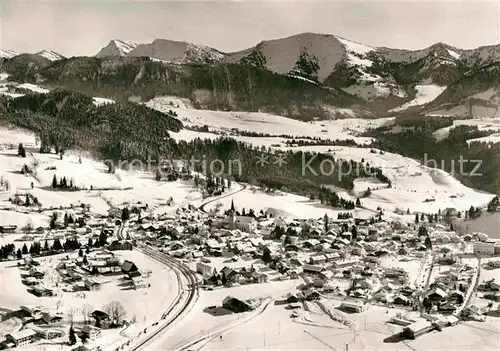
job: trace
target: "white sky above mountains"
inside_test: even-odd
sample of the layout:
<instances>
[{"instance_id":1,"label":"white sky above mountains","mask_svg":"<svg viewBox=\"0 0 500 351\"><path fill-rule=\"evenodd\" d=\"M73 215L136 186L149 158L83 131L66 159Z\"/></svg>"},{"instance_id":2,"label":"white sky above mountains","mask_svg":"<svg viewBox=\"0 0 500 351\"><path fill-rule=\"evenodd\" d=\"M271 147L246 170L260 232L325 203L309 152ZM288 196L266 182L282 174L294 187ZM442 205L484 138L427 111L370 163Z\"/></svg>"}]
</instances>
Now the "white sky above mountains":
<instances>
[{"instance_id":1,"label":"white sky above mountains","mask_svg":"<svg viewBox=\"0 0 500 351\"><path fill-rule=\"evenodd\" d=\"M20 52L37 52L43 49L53 50L67 56L95 54L113 38L147 44L157 38L185 41L206 45L227 52L237 51L253 46L261 41L288 36L303 32L312 32L337 35L370 45L397 48L420 49L441 41L461 48L469 48L500 43L500 0L466 1L376 1L372 0L356 1L323 0L294 2L290 1L175 1L61 0L28 0L22 1L2 0L0 7L1 22L0 31L0 48L11 49Z\"/></svg>"}]
</instances>

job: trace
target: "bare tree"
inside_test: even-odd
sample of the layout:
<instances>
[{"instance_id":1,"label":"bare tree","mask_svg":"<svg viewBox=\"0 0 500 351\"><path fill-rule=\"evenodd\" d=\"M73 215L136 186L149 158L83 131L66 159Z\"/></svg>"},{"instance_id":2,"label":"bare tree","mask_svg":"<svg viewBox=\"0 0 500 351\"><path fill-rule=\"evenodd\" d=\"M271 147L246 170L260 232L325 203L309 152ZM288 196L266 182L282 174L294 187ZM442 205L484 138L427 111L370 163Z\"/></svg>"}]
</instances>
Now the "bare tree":
<instances>
[{"instance_id":1,"label":"bare tree","mask_svg":"<svg viewBox=\"0 0 500 351\"><path fill-rule=\"evenodd\" d=\"M67 312L68 318L70 322L71 325L73 325L74 318L77 313L77 309L73 308L70 308Z\"/></svg>"},{"instance_id":2,"label":"bare tree","mask_svg":"<svg viewBox=\"0 0 500 351\"><path fill-rule=\"evenodd\" d=\"M103 311L108 314L112 322L112 324L119 324L126 316L126 312L124 307L121 302L115 301L113 301L103 306Z\"/></svg>"},{"instance_id":3,"label":"bare tree","mask_svg":"<svg viewBox=\"0 0 500 351\"><path fill-rule=\"evenodd\" d=\"M88 304L84 304L81 309L80 311L83 317L85 325L86 324L87 324L89 320L89 316L93 309L93 307L92 306Z\"/></svg>"}]
</instances>

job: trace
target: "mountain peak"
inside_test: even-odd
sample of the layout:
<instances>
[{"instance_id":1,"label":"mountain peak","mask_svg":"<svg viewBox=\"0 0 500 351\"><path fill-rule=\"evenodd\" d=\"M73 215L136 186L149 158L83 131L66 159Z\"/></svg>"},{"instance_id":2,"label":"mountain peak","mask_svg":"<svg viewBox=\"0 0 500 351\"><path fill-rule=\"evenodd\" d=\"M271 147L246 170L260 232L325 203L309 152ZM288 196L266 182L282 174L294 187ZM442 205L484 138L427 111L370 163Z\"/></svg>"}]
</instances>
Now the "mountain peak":
<instances>
[{"instance_id":1,"label":"mountain peak","mask_svg":"<svg viewBox=\"0 0 500 351\"><path fill-rule=\"evenodd\" d=\"M48 59L52 61L57 61L65 58L64 56L54 51L50 50L43 50L37 53L37 55L38 55Z\"/></svg>"},{"instance_id":2,"label":"mountain peak","mask_svg":"<svg viewBox=\"0 0 500 351\"><path fill-rule=\"evenodd\" d=\"M6 49L0 49L0 58L11 58L20 54L12 50Z\"/></svg>"},{"instance_id":3,"label":"mountain peak","mask_svg":"<svg viewBox=\"0 0 500 351\"><path fill-rule=\"evenodd\" d=\"M118 39L114 39L109 42L107 46L101 49L96 55L96 57L109 57L124 56L137 47L137 44L130 41L126 41Z\"/></svg>"}]
</instances>

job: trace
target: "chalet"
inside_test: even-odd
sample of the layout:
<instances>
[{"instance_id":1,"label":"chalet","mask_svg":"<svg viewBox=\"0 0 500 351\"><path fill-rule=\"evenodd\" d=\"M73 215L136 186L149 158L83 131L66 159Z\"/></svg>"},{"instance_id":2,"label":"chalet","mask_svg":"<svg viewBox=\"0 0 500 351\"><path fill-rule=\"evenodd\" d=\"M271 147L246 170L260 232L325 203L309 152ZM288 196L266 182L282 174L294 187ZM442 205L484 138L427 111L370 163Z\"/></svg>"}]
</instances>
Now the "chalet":
<instances>
[{"instance_id":1,"label":"chalet","mask_svg":"<svg viewBox=\"0 0 500 351\"><path fill-rule=\"evenodd\" d=\"M129 276L136 276L140 275L138 268L132 261L126 260L122 263L121 267L121 271Z\"/></svg>"},{"instance_id":2,"label":"chalet","mask_svg":"<svg viewBox=\"0 0 500 351\"><path fill-rule=\"evenodd\" d=\"M56 315L52 313L43 313L42 315L42 319L44 323L49 324L54 324L62 322L63 318L60 316Z\"/></svg>"},{"instance_id":3,"label":"chalet","mask_svg":"<svg viewBox=\"0 0 500 351\"><path fill-rule=\"evenodd\" d=\"M140 277L132 277L132 286L133 286L135 290L142 288L146 288L147 286L143 279Z\"/></svg>"},{"instance_id":4,"label":"chalet","mask_svg":"<svg viewBox=\"0 0 500 351\"><path fill-rule=\"evenodd\" d=\"M87 278L87 279L84 280L84 286L90 291L97 291L101 289L101 284L98 282L92 279Z\"/></svg>"},{"instance_id":5,"label":"chalet","mask_svg":"<svg viewBox=\"0 0 500 351\"><path fill-rule=\"evenodd\" d=\"M223 308L224 308L235 313L239 313L251 311L253 309L251 305L244 301L238 299L231 296L227 296L223 301L222 304Z\"/></svg>"},{"instance_id":6,"label":"chalet","mask_svg":"<svg viewBox=\"0 0 500 351\"><path fill-rule=\"evenodd\" d=\"M317 291L313 289L309 289L304 292L304 295L305 299L309 301L318 300L320 299L320 295Z\"/></svg>"},{"instance_id":7,"label":"chalet","mask_svg":"<svg viewBox=\"0 0 500 351\"><path fill-rule=\"evenodd\" d=\"M303 245L306 248L312 248L321 243L320 242L320 241L316 239L310 239L306 241L305 241Z\"/></svg>"},{"instance_id":8,"label":"chalet","mask_svg":"<svg viewBox=\"0 0 500 351\"><path fill-rule=\"evenodd\" d=\"M36 336L36 332L34 330L30 329L23 329L23 330L16 332L8 334L5 337L7 342L9 342L13 343L16 347L21 347L29 344L33 341Z\"/></svg>"},{"instance_id":9,"label":"chalet","mask_svg":"<svg viewBox=\"0 0 500 351\"><path fill-rule=\"evenodd\" d=\"M303 267L303 272L306 273L315 274L319 274L325 270L325 268L320 266L315 265L305 264Z\"/></svg>"},{"instance_id":10,"label":"chalet","mask_svg":"<svg viewBox=\"0 0 500 351\"><path fill-rule=\"evenodd\" d=\"M221 276L225 276L226 279L228 283L232 283L236 282L237 279L240 274L235 270L232 269L232 268L225 266L220 272Z\"/></svg>"},{"instance_id":11,"label":"chalet","mask_svg":"<svg viewBox=\"0 0 500 351\"><path fill-rule=\"evenodd\" d=\"M133 248L133 246L131 242L127 240L121 240L123 241L116 240L109 244L107 248L112 251L121 250L132 250Z\"/></svg>"}]
</instances>

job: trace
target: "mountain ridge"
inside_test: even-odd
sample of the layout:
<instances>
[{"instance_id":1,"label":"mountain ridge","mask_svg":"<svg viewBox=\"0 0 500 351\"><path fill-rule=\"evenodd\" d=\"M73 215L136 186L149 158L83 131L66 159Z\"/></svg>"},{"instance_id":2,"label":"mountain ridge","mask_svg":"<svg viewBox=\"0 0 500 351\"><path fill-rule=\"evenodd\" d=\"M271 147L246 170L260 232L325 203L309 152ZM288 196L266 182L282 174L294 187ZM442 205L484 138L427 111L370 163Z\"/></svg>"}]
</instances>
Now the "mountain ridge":
<instances>
[{"instance_id":1,"label":"mountain ridge","mask_svg":"<svg viewBox=\"0 0 500 351\"><path fill-rule=\"evenodd\" d=\"M496 94L482 94L490 89L500 90L500 75L496 69L487 74L480 69L500 61L500 45L482 46L476 49L462 49L439 42L420 50L394 49L367 45L335 35L306 32L282 38L261 41L252 47L235 52L226 53L207 46L165 39L155 39L150 43L138 44L114 38L94 56L53 59L39 54L24 54L2 58L4 70L14 79L34 83L40 79L50 84L89 93L94 90L111 98L120 99L138 96L144 98L167 94L176 94L192 100L195 105L205 108L243 110L262 110L302 119L336 117L328 113L338 107L352 109L364 117L384 115L429 112L428 107L457 111L457 107L469 103L491 107L496 102ZM480 84L475 76L488 77L487 84ZM484 100L474 98L476 94L495 97ZM471 116L461 108L459 116ZM73 77L76 81L68 81L68 77Z\"/></svg>"}]
</instances>

